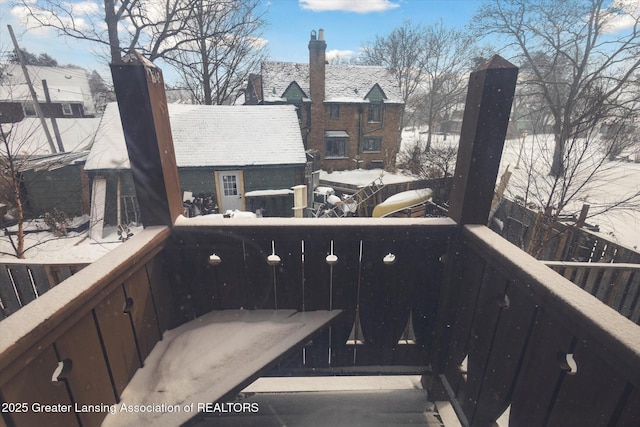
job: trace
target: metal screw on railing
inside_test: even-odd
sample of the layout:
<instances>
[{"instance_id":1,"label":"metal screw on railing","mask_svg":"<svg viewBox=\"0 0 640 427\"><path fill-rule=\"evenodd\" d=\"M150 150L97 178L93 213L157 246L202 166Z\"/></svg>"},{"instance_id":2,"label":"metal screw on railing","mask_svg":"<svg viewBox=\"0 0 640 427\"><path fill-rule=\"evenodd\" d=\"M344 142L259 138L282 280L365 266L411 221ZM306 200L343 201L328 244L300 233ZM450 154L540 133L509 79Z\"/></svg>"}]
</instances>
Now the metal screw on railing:
<instances>
[{"instance_id":1,"label":"metal screw on railing","mask_svg":"<svg viewBox=\"0 0 640 427\"><path fill-rule=\"evenodd\" d=\"M383 263L386 265L393 265L396 261L396 256L392 253L388 253L387 255L383 257Z\"/></svg>"},{"instance_id":2,"label":"metal screw on railing","mask_svg":"<svg viewBox=\"0 0 640 427\"><path fill-rule=\"evenodd\" d=\"M210 255L208 262L208 264L212 266L216 266L220 264L222 261L220 257L217 254L213 253L214 254Z\"/></svg>"}]
</instances>

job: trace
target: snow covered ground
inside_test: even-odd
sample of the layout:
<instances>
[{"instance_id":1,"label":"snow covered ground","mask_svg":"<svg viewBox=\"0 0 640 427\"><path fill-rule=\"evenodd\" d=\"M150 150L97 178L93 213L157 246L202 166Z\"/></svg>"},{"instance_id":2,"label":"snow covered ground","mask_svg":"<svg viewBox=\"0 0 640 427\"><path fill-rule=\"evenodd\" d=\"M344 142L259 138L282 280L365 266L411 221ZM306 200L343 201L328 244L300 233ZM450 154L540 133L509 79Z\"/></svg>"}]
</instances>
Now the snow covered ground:
<instances>
[{"instance_id":1,"label":"snow covered ground","mask_svg":"<svg viewBox=\"0 0 640 427\"><path fill-rule=\"evenodd\" d=\"M617 160L605 162L589 184L579 190L573 185L570 190L578 192L571 202L563 210L564 215L579 214L583 204L590 204L588 223L600 226L601 234L627 247L640 249L640 197L635 197L635 202L627 203L609 211L602 212L609 206L640 192L640 163ZM530 135L525 138L507 139L505 143L498 177L498 181L507 168L512 174L506 192L507 197L511 199L518 197L524 198L528 188L529 194L526 201L536 206L543 206L550 187L548 175L550 154L553 148L553 135ZM427 136L418 129L411 128L403 132L402 150L408 149L417 142L424 144ZM592 172L598 153L591 149L590 154L578 166L578 173L584 175ZM442 146L457 145L460 135L449 135L446 139L441 135L435 135L433 144Z\"/></svg>"},{"instance_id":2,"label":"snow covered ground","mask_svg":"<svg viewBox=\"0 0 640 427\"><path fill-rule=\"evenodd\" d=\"M631 248L640 249L640 163L617 160L605 162L593 178L581 190L572 185L571 191L576 191L576 197L563 209L564 214L578 216L584 203L590 205L588 224L600 226L600 233L613 240ZM549 182L546 173L549 168L546 153L550 153L553 140L552 136L528 136L524 139L511 139L506 141L499 173L499 178L508 167L512 174L506 193L509 198L522 197L528 185L533 195L528 198L535 206L542 206L548 191ZM594 168L594 158L586 158L578 168L577 173L584 175L592 173ZM635 195L637 195L634 200L609 210L609 207ZM532 183L529 178L533 171L537 173ZM522 154L518 163L520 150Z\"/></svg>"},{"instance_id":3,"label":"snow covered ground","mask_svg":"<svg viewBox=\"0 0 640 427\"><path fill-rule=\"evenodd\" d=\"M25 248L29 248L26 252L25 257L40 262L50 262L89 263L96 260L122 243L115 227L105 227L102 239L96 240L88 238L88 231L76 232L70 232L67 236L58 238L53 236L51 232L43 231L25 234ZM15 257L6 254L14 253L7 235L2 235L0 239L0 259L15 260ZM135 234L143 229L139 227L131 227L131 232Z\"/></svg>"}]
</instances>

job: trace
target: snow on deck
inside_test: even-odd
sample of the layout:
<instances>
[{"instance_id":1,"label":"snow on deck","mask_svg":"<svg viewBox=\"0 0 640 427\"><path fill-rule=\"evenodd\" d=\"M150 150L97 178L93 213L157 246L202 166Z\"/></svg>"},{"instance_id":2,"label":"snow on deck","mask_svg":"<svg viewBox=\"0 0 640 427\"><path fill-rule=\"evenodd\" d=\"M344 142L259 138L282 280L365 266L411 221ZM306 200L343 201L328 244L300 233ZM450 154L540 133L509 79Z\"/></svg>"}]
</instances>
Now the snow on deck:
<instances>
[{"instance_id":1,"label":"snow on deck","mask_svg":"<svg viewBox=\"0 0 640 427\"><path fill-rule=\"evenodd\" d=\"M125 390L114 414L108 415L102 426L178 425L185 422L203 410L202 405L219 400L231 391L255 378L256 373L293 348L341 313L340 310L307 312L303 313L292 310L226 310L211 312L164 334L163 339L154 348ZM127 412L129 408L150 409L145 412Z\"/></svg>"}]
</instances>

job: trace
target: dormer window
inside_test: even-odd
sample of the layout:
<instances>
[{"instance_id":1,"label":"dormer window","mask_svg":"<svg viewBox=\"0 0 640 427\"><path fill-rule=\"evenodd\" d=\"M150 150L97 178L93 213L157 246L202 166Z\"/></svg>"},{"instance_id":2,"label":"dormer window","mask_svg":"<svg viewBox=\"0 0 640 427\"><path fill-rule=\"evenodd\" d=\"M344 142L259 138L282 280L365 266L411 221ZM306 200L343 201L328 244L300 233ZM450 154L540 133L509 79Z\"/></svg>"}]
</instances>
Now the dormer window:
<instances>
[{"instance_id":1,"label":"dormer window","mask_svg":"<svg viewBox=\"0 0 640 427\"><path fill-rule=\"evenodd\" d=\"M373 104L369 104L368 111L368 122L370 123L374 123L381 122L382 120L382 103L371 103Z\"/></svg>"},{"instance_id":2,"label":"dormer window","mask_svg":"<svg viewBox=\"0 0 640 427\"><path fill-rule=\"evenodd\" d=\"M384 92L380 86L376 83L367 94L365 97L370 103L368 109L368 123L375 123L382 122L383 114L383 103L387 98Z\"/></svg>"}]
</instances>

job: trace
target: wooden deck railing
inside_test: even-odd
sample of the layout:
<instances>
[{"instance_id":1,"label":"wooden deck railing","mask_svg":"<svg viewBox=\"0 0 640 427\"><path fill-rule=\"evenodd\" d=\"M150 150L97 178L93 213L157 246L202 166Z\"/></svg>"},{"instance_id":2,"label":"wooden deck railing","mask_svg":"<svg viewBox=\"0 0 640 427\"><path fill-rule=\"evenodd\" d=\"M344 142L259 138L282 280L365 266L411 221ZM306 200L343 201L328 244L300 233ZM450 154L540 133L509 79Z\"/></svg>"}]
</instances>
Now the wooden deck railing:
<instances>
[{"instance_id":1,"label":"wooden deck railing","mask_svg":"<svg viewBox=\"0 0 640 427\"><path fill-rule=\"evenodd\" d=\"M640 328L598 300L504 240L484 226L465 226L462 238L463 243L448 270L451 281L451 292L446 299L447 309L440 325L444 343L444 364L437 370L457 409L464 425L489 426L510 406L510 425L521 426L638 426L640 402Z\"/></svg>"},{"instance_id":2,"label":"wooden deck railing","mask_svg":"<svg viewBox=\"0 0 640 427\"><path fill-rule=\"evenodd\" d=\"M280 366L280 370L332 369L355 372L364 365L433 365L434 376L448 392L464 425L489 426L508 408L513 426L637 426L640 419L640 327L480 224L486 224L517 75L517 69L497 56L471 76L449 213L452 219L279 219L239 220L182 219L178 179L160 70L131 54L123 63L112 66L132 167L146 230L0 322L0 399L3 406L0 426L98 425L166 328L213 310L235 308L344 309L345 319L308 345L304 353ZM431 398L437 398L438 382L433 380Z\"/></svg>"},{"instance_id":3,"label":"wooden deck railing","mask_svg":"<svg viewBox=\"0 0 640 427\"><path fill-rule=\"evenodd\" d=\"M600 300L637 324L640 324L640 264L616 263L589 263L554 261L543 261L546 265Z\"/></svg>"},{"instance_id":4,"label":"wooden deck railing","mask_svg":"<svg viewBox=\"0 0 640 427\"><path fill-rule=\"evenodd\" d=\"M365 366L413 366L420 370L434 362L432 337L439 325L444 358L437 370L457 406L464 425L488 426L510 405L512 425L631 425L640 408L640 328L483 226L464 226L463 246L443 257L458 228L449 220L428 219L212 220L180 219L170 237L167 227L149 228L113 252L82 270L0 324L0 396L5 404L26 403L23 413L16 407L3 415L6 425L43 425L51 420L51 413L37 411L47 404L70 409L54 417L65 425L98 426L164 330L175 325L179 310L184 321L212 310L231 308L291 308L299 310L344 309L347 315L300 354L282 364L277 372L304 373L313 369L356 374ZM412 336L399 343L412 315ZM358 315L361 333L348 342Z\"/></svg>"},{"instance_id":5,"label":"wooden deck railing","mask_svg":"<svg viewBox=\"0 0 640 427\"><path fill-rule=\"evenodd\" d=\"M0 264L0 320L15 312L25 305L34 300L55 286L85 267L88 263L51 262L43 263L31 260L3 260Z\"/></svg>"},{"instance_id":6,"label":"wooden deck railing","mask_svg":"<svg viewBox=\"0 0 640 427\"><path fill-rule=\"evenodd\" d=\"M158 257L169 235L167 227L156 227L144 230L129 241L77 273L9 317L0 322L0 399L2 406L0 425L17 426L55 425L68 426L98 426L111 405L118 401L120 394L160 337L163 331L173 326L171 291L168 285L168 278Z\"/></svg>"},{"instance_id":7,"label":"wooden deck railing","mask_svg":"<svg viewBox=\"0 0 640 427\"><path fill-rule=\"evenodd\" d=\"M171 258L180 271L173 274L179 278L182 297L181 306L190 307L196 316L218 309L272 309L321 310L340 309L346 312L341 321L306 348L304 354L282 363L280 372L300 369L306 371L376 365L402 365L420 369L427 365L435 323L443 266L440 260L456 227L450 219L390 219L344 218L335 220L323 219L298 219L216 220L192 218L179 220L174 230L175 240L180 241L179 250Z\"/></svg>"}]
</instances>

